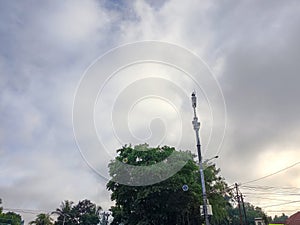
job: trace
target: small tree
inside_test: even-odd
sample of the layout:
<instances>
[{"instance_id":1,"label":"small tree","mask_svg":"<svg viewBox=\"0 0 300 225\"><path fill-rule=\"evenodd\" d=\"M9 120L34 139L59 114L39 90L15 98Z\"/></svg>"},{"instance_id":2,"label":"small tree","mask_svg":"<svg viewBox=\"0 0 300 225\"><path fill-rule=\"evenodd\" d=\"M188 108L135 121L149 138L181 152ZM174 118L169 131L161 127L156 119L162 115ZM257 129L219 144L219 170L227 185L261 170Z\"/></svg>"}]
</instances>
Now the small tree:
<instances>
[{"instance_id":1,"label":"small tree","mask_svg":"<svg viewBox=\"0 0 300 225\"><path fill-rule=\"evenodd\" d=\"M62 202L60 208L56 209L57 210L52 213L59 215L56 222L55 221L55 225L96 225L100 222L100 217L99 213L101 209L101 207L93 203L89 200L85 199L86 200L79 201L77 205L76 205L71 201L67 201Z\"/></svg>"},{"instance_id":2,"label":"small tree","mask_svg":"<svg viewBox=\"0 0 300 225\"><path fill-rule=\"evenodd\" d=\"M275 222L285 222L289 217L283 213L281 214L283 215L279 216L275 215L273 219L270 221Z\"/></svg>"},{"instance_id":3,"label":"small tree","mask_svg":"<svg viewBox=\"0 0 300 225\"><path fill-rule=\"evenodd\" d=\"M72 210L74 206L74 203L71 201L65 200L65 201L61 203L60 208L58 208L52 213L58 215L57 222L56 220L55 225L70 225L74 224L75 216L73 211Z\"/></svg>"},{"instance_id":4,"label":"small tree","mask_svg":"<svg viewBox=\"0 0 300 225\"><path fill-rule=\"evenodd\" d=\"M38 214L35 220L30 222L29 224L31 225L35 224L33 225L53 225L52 219L49 214L41 213L42 214Z\"/></svg>"},{"instance_id":5,"label":"small tree","mask_svg":"<svg viewBox=\"0 0 300 225\"><path fill-rule=\"evenodd\" d=\"M101 207L100 207L88 200L82 200L84 201L79 201L79 203L75 206L73 207L72 211L74 211L75 218L79 225L97 225L100 221L100 217L99 213L101 209Z\"/></svg>"},{"instance_id":6,"label":"small tree","mask_svg":"<svg viewBox=\"0 0 300 225\"><path fill-rule=\"evenodd\" d=\"M4 208L0 207L0 225L1 223L3 224L20 225L22 221L21 215L17 214L18 213L11 212L3 213L3 209ZM2 204L2 200L0 198L0 204Z\"/></svg>"},{"instance_id":7,"label":"small tree","mask_svg":"<svg viewBox=\"0 0 300 225\"><path fill-rule=\"evenodd\" d=\"M261 217L265 222L267 225L268 223L268 218L267 216L260 207L256 207L248 202L245 202L244 204L247 217L247 220L245 224L250 225L255 225L255 218ZM230 207L229 212L230 224L235 225L240 225L240 219L238 206L234 207ZM244 220L244 214L243 216L243 222Z\"/></svg>"}]
</instances>

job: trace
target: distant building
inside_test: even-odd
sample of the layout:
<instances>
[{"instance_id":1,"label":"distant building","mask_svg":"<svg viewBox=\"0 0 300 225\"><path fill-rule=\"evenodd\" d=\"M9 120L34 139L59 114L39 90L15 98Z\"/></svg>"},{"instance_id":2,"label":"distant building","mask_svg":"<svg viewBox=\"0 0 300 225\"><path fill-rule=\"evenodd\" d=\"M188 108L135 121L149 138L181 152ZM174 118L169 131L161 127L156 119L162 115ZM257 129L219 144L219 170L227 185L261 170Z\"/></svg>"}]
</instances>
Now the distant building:
<instances>
[{"instance_id":1,"label":"distant building","mask_svg":"<svg viewBox=\"0 0 300 225\"><path fill-rule=\"evenodd\" d=\"M256 218L254 219L255 223L255 225L266 225L264 221L261 217Z\"/></svg>"},{"instance_id":2,"label":"distant building","mask_svg":"<svg viewBox=\"0 0 300 225\"><path fill-rule=\"evenodd\" d=\"M260 216L259 218L255 218L255 225L265 225L264 221Z\"/></svg>"},{"instance_id":3,"label":"distant building","mask_svg":"<svg viewBox=\"0 0 300 225\"><path fill-rule=\"evenodd\" d=\"M300 213L298 210L298 212L292 215L286 220L285 225L300 225Z\"/></svg>"}]
</instances>

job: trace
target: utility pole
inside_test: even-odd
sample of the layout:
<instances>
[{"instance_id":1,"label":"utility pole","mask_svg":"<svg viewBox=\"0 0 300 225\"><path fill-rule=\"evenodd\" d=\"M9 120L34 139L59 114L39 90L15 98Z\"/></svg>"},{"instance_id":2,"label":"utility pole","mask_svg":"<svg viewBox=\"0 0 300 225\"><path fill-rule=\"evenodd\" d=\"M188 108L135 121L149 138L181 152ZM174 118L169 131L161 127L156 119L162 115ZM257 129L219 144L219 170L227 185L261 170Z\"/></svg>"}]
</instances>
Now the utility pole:
<instances>
[{"instance_id":1,"label":"utility pole","mask_svg":"<svg viewBox=\"0 0 300 225\"><path fill-rule=\"evenodd\" d=\"M242 193L241 194L241 200L243 208L244 215L245 221L245 225L247 225L247 218L246 211L244 203L244 201Z\"/></svg>"},{"instance_id":2,"label":"utility pole","mask_svg":"<svg viewBox=\"0 0 300 225\"><path fill-rule=\"evenodd\" d=\"M203 211L205 219L205 223L206 225L210 225L209 221L207 203L207 197L206 192L204 175L203 168L202 158L201 151L200 138L199 136L200 122L198 122L198 118L196 114L196 109L197 101L195 92L193 92L191 96L193 111L194 109L194 117L192 122L194 130L195 130L197 144L197 148L199 163L199 168L201 183L202 187L203 205Z\"/></svg>"},{"instance_id":3,"label":"utility pole","mask_svg":"<svg viewBox=\"0 0 300 225\"><path fill-rule=\"evenodd\" d=\"M235 183L236 193L237 195L236 196L238 203L239 212L240 220L240 225L243 225L243 221L241 209L240 202L240 197L238 189L238 185L239 184Z\"/></svg>"}]
</instances>

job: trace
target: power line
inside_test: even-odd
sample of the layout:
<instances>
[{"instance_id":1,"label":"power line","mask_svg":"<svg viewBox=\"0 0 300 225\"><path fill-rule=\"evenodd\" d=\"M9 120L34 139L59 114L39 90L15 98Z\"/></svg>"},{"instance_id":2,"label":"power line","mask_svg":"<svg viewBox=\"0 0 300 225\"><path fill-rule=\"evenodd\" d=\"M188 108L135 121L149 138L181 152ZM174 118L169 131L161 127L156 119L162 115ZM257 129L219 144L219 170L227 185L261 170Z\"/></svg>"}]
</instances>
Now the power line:
<instances>
[{"instance_id":1,"label":"power line","mask_svg":"<svg viewBox=\"0 0 300 225\"><path fill-rule=\"evenodd\" d=\"M239 185L242 185L255 182L269 177L277 174L293 167L299 164L300 164L300 162L297 162L295 163L290 166L284 168L278 171L265 176L261 177L260 178L248 181L241 184Z\"/></svg>"},{"instance_id":2,"label":"power line","mask_svg":"<svg viewBox=\"0 0 300 225\"><path fill-rule=\"evenodd\" d=\"M295 193L281 192L259 192L255 191L257 192L245 192L246 195L262 195L277 196L300 196L300 194Z\"/></svg>"},{"instance_id":3,"label":"power line","mask_svg":"<svg viewBox=\"0 0 300 225\"><path fill-rule=\"evenodd\" d=\"M258 185L254 186L243 185L242 189L243 188L253 189L257 190L255 189L261 189L265 190L274 189L279 190L277 189L292 190L296 190L300 191L300 188L296 187L293 187L289 186L291 187L285 186L282 187L278 186L262 186Z\"/></svg>"},{"instance_id":4,"label":"power line","mask_svg":"<svg viewBox=\"0 0 300 225\"><path fill-rule=\"evenodd\" d=\"M23 213L34 214L34 215L42 213L49 213L49 211L45 210L32 209L28 209L12 208L3 208L4 211L10 211L14 212Z\"/></svg>"},{"instance_id":5,"label":"power line","mask_svg":"<svg viewBox=\"0 0 300 225\"><path fill-rule=\"evenodd\" d=\"M271 207L284 205L296 203L300 202L300 200L295 200L297 201L292 201L284 203L277 204L264 206L261 208L266 208Z\"/></svg>"},{"instance_id":6,"label":"power line","mask_svg":"<svg viewBox=\"0 0 300 225\"><path fill-rule=\"evenodd\" d=\"M299 211L296 207L295 202L299 204L300 200L295 200L295 197L299 199L300 193L300 188L296 187L278 186L269 186L249 185L244 185L240 188L244 190L244 194L252 199L259 204L261 208L266 209L267 213L272 211L267 210L268 208L274 210L271 212L286 212L291 211L289 212ZM276 174L299 164L300 164L300 161L290 166L280 170L276 172L250 182L254 182ZM276 210L281 206L285 206L289 209L280 209ZM266 204L262 205L261 204L264 199L269 201L263 202ZM250 183L249 181L243 184Z\"/></svg>"},{"instance_id":7,"label":"power line","mask_svg":"<svg viewBox=\"0 0 300 225\"><path fill-rule=\"evenodd\" d=\"M259 199L270 200L275 201L286 202L284 203L291 202L289 200L279 199L274 198L262 197L257 197L253 196L255 197L250 196L255 199Z\"/></svg>"},{"instance_id":8,"label":"power line","mask_svg":"<svg viewBox=\"0 0 300 225\"><path fill-rule=\"evenodd\" d=\"M277 213L280 212L278 213L287 212L294 212L298 210L286 209L279 209L277 210L267 210L267 212Z\"/></svg>"},{"instance_id":9,"label":"power line","mask_svg":"<svg viewBox=\"0 0 300 225\"><path fill-rule=\"evenodd\" d=\"M262 186L245 186L247 185L243 186L242 185L241 189L252 192L252 191L256 193L255 194L261 193L262 194L272 193L277 194L287 194L300 195L300 188L290 187L280 187Z\"/></svg>"},{"instance_id":10,"label":"power line","mask_svg":"<svg viewBox=\"0 0 300 225\"><path fill-rule=\"evenodd\" d=\"M299 190L295 190L291 189L290 190L286 189L265 189L247 188L243 187L240 189L243 189L245 193L245 194L250 195L256 195L254 196L261 195L267 195L272 196L270 195L279 196L300 196L300 192Z\"/></svg>"}]
</instances>

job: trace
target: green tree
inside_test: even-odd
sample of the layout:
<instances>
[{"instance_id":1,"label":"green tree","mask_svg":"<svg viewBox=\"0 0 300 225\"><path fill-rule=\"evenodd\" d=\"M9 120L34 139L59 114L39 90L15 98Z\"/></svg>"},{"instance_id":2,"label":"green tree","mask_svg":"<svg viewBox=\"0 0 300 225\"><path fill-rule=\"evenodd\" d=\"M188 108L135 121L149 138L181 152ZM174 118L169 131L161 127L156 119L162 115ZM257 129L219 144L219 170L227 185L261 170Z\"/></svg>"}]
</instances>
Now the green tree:
<instances>
[{"instance_id":1,"label":"green tree","mask_svg":"<svg viewBox=\"0 0 300 225\"><path fill-rule=\"evenodd\" d=\"M96 225L100 222L100 217L99 213L101 209L101 207L93 203L89 200L85 199L86 200L79 201L77 205L76 205L71 201L65 201L61 204L60 208L56 209L57 210L52 213L59 215L56 222L55 221L55 225Z\"/></svg>"},{"instance_id":2,"label":"green tree","mask_svg":"<svg viewBox=\"0 0 300 225\"><path fill-rule=\"evenodd\" d=\"M247 216L247 224L250 225L255 225L255 218L261 217L265 222L265 224L269 224L268 223L267 215L263 212L262 208L256 206L256 207L254 206L250 203L246 202L245 204L245 208Z\"/></svg>"},{"instance_id":3,"label":"green tree","mask_svg":"<svg viewBox=\"0 0 300 225\"><path fill-rule=\"evenodd\" d=\"M118 155L115 160L109 164L109 170L112 178L107 185L108 190L112 191L111 199L117 203L111 209L114 219L112 224L117 224L121 223L133 225L149 224L191 224L199 224L204 221L200 216L200 206L202 203L202 194L198 166L190 152L178 152L173 148L167 146L154 148L151 148L147 145L140 145L133 147L129 146L125 146L117 151ZM130 186L118 183L118 176L124 176L124 171L120 164L122 162L132 165L143 166L156 165L157 162L162 162L169 159L171 154L174 155L173 160L178 161L182 160L186 162L182 169L169 178L161 182L145 186ZM219 171L214 166L210 166L204 171L206 176L206 185L210 202L213 206L213 211L216 216L216 222L227 216L224 209L227 203L225 199L227 185L222 177L218 176ZM164 169L160 165L157 169L157 173L152 176L160 176L159 172L163 173ZM187 191L182 190L183 185L188 185ZM135 179L134 174L129 174L131 179Z\"/></svg>"},{"instance_id":4,"label":"green tree","mask_svg":"<svg viewBox=\"0 0 300 225\"><path fill-rule=\"evenodd\" d=\"M207 196L209 200L209 203L212 205L213 215L211 219L211 224L222 224L225 219L228 218L228 211L232 206L230 200L231 200L233 195L227 184L222 176L219 175L220 171L221 170L214 165L211 165L204 170L205 180L206 184Z\"/></svg>"},{"instance_id":5,"label":"green tree","mask_svg":"<svg viewBox=\"0 0 300 225\"><path fill-rule=\"evenodd\" d=\"M57 221L54 223L57 225L70 225L74 224L75 217L74 212L72 209L74 205L75 204L71 201L66 200L61 203L60 208L58 208L53 212L51 213L59 215L58 216Z\"/></svg>"},{"instance_id":6,"label":"green tree","mask_svg":"<svg viewBox=\"0 0 300 225\"><path fill-rule=\"evenodd\" d=\"M246 202L244 203L246 214L247 220L245 224L250 225L255 225L255 218L262 218L265 222L265 224L268 224L268 218L267 216L260 207L256 207L251 204L251 203ZM240 219L238 206L234 207L231 207L229 210L229 218L226 224L239 225L240 225ZM244 222L244 214L242 214L243 218L242 216Z\"/></svg>"},{"instance_id":7,"label":"green tree","mask_svg":"<svg viewBox=\"0 0 300 225\"><path fill-rule=\"evenodd\" d=\"M33 225L53 225L52 219L49 214L41 213L42 214L38 214L35 220L30 222L29 224L31 225L35 224Z\"/></svg>"},{"instance_id":8,"label":"green tree","mask_svg":"<svg viewBox=\"0 0 300 225\"><path fill-rule=\"evenodd\" d=\"M0 224L5 224L16 225L20 225L22 221L22 219L20 215L16 213L12 212L3 213L3 209L4 208L0 207ZM2 200L0 198L0 204L2 204Z\"/></svg>"},{"instance_id":9,"label":"green tree","mask_svg":"<svg viewBox=\"0 0 300 225\"><path fill-rule=\"evenodd\" d=\"M76 221L77 221L79 225L95 225L99 223L100 219L99 220L99 215L101 208L102 207L100 207L88 200L82 200L84 201L79 201L79 203L71 210L73 210L75 215L76 215Z\"/></svg>"},{"instance_id":10,"label":"green tree","mask_svg":"<svg viewBox=\"0 0 300 225\"><path fill-rule=\"evenodd\" d=\"M283 213L281 214L283 215L279 216L275 215L273 219L271 219L271 222L285 222L289 217Z\"/></svg>"},{"instance_id":11,"label":"green tree","mask_svg":"<svg viewBox=\"0 0 300 225\"><path fill-rule=\"evenodd\" d=\"M20 225L22 220L20 215L13 212L8 212L6 213L1 213L0 216L0 223L14 225Z\"/></svg>"}]
</instances>

